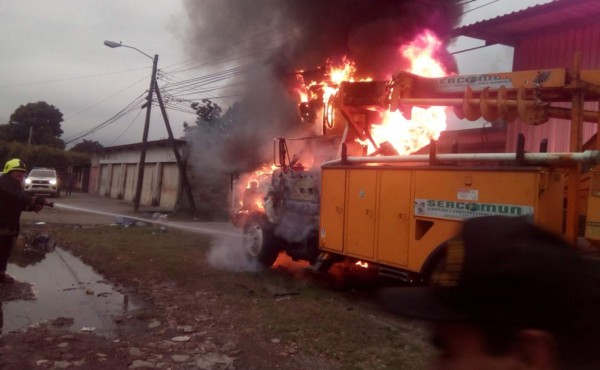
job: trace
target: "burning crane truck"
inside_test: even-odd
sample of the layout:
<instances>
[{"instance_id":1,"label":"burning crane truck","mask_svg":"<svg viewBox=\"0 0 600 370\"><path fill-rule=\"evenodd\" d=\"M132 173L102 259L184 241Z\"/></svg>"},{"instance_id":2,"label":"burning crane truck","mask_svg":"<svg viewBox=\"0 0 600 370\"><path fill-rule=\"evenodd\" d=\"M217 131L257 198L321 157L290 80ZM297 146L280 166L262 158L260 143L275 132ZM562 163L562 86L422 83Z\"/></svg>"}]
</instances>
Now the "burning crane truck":
<instances>
[{"instance_id":1,"label":"burning crane truck","mask_svg":"<svg viewBox=\"0 0 600 370\"><path fill-rule=\"evenodd\" d=\"M426 278L440 258L439 245L456 235L463 219L487 215L528 216L537 224L561 234L574 245L578 240L580 215L587 215L585 237L592 242L600 240L600 174L592 170L584 175L582 170L600 163L600 151L581 151L582 121L599 122L599 112L583 110L584 101L598 102L600 95L600 71L581 71L575 68L436 78L425 78L404 72L394 76L391 81L343 82L338 91L323 107L323 136L305 141L302 151L295 152L289 148L297 145L298 141L275 139L274 153L277 169L272 173L268 193L253 206L242 207L233 216L234 223L243 228L246 235L244 246L247 255L264 266L272 266L281 250L296 260L308 260L316 270L326 271L335 262L367 263L384 274L412 282ZM524 138L519 137L516 153L437 153L434 140L430 145L428 154L399 155L389 143L377 144L371 134L381 125L386 111L399 111L410 120L411 107L450 106L458 116L473 120L483 117L489 122L501 118L510 122L519 117L525 124L540 125L552 117L571 120L570 153L549 153L543 144L537 153L524 152ZM337 153L331 157L315 155L320 141L339 146ZM580 182L585 175L591 178L589 193L580 200Z\"/></svg>"}]
</instances>

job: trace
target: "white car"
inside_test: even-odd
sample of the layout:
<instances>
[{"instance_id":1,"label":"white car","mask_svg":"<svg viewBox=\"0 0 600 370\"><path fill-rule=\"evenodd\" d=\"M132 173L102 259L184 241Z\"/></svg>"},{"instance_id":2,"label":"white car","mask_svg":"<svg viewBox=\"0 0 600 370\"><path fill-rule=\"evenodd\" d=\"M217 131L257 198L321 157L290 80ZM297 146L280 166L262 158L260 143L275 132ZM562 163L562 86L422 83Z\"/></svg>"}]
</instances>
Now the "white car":
<instances>
[{"instance_id":1,"label":"white car","mask_svg":"<svg viewBox=\"0 0 600 370\"><path fill-rule=\"evenodd\" d=\"M25 191L32 194L47 194L51 196L60 197L60 192L59 181L55 169L51 168L33 168L30 172L25 180Z\"/></svg>"}]
</instances>

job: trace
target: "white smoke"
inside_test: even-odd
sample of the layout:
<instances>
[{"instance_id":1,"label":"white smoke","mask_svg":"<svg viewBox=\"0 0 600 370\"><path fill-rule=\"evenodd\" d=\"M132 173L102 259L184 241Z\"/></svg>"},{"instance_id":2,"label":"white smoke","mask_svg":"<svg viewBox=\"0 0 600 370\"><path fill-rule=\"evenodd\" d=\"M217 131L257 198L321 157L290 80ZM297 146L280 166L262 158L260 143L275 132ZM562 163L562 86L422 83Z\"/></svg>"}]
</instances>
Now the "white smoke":
<instances>
[{"instance_id":1,"label":"white smoke","mask_svg":"<svg viewBox=\"0 0 600 370\"><path fill-rule=\"evenodd\" d=\"M213 239L208 256L208 261L212 267L222 270L236 272L256 272L261 270L262 268L257 262L248 258L243 248L243 239L239 237L229 236L220 236L220 237Z\"/></svg>"}]
</instances>

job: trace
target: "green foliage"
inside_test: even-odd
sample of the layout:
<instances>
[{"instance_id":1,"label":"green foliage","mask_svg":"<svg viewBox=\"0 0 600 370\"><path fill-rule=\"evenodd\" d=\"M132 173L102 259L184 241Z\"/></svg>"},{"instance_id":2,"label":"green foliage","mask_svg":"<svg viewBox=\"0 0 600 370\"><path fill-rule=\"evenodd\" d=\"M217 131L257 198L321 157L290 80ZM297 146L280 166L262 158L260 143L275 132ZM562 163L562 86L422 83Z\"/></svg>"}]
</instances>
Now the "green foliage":
<instances>
[{"instance_id":1,"label":"green foliage","mask_svg":"<svg viewBox=\"0 0 600 370\"><path fill-rule=\"evenodd\" d=\"M215 134L223 137L227 136L232 132L235 122L234 118L240 104L236 103L231 107L229 107L224 113L222 108L217 104L208 99L203 99L202 104L198 103L191 104L191 108L195 110L197 115L196 126L192 127L185 123L184 124L184 131L189 132L192 130L199 128L205 132L211 134Z\"/></svg>"},{"instance_id":2,"label":"green foliage","mask_svg":"<svg viewBox=\"0 0 600 370\"><path fill-rule=\"evenodd\" d=\"M69 151L74 152L86 153L90 154L100 152L104 147L97 141L93 141L84 139L83 141L79 143L72 147Z\"/></svg>"},{"instance_id":3,"label":"green foliage","mask_svg":"<svg viewBox=\"0 0 600 370\"><path fill-rule=\"evenodd\" d=\"M65 144L59 137L64 133L60 126L63 119L63 114L54 106L42 101L35 103L30 103L19 106L11 116L7 127L1 130L0 136L7 140L15 141L23 143L28 143L31 135L31 143L50 146L64 150Z\"/></svg>"},{"instance_id":4,"label":"green foliage","mask_svg":"<svg viewBox=\"0 0 600 370\"><path fill-rule=\"evenodd\" d=\"M90 165L91 161L90 155L86 153L70 152L66 152L61 149L44 145L30 145L13 142L0 141L0 166L3 166L5 162L13 158L20 158L25 162L29 169L35 167L50 167L54 168L60 173L65 173L69 166L83 166Z\"/></svg>"},{"instance_id":5,"label":"green foliage","mask_svg":"<svg viewBox=\"0 0 600 370\"><path fill-rule=\"evenodd\" d=\"M218 124L221 119L222 109L217 103L215 103L208 99L202 99L202 104L195 102L190 105L196 112L198 116L197 124L204 122L211 124Z\"/></svg>"}]
</instances>

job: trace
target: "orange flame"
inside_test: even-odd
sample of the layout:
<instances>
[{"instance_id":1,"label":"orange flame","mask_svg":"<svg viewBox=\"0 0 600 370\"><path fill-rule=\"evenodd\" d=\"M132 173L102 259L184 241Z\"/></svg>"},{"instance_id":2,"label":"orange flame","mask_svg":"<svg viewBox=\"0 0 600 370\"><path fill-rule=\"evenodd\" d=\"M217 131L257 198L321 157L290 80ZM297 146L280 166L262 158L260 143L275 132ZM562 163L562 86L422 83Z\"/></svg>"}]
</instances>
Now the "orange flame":
<instances>
[{"instance_id":1,"label":"orange flame","mask_svg":"<svg viewBox=\"0 0 600 370\"><path fill-rule=\"evenodd\" d=\"M411 61L411 67L409 72L419 75L429 77L442 77L447 75L447 74L443 66L435 58L435 54L439 51L442 46L441 42L431 30L426 30L417 36L410 44L402 46L400 50L404 57Z\"/></svg>"},{"instance_id":2,"label":"orange flame","mask_svg":"<svg viewBox=\"0 0 600 370\"><path fill-rule=\"evenodd\" d=\"M344 56L341 65L336 66L330 61L328 61L327 74L331 82L334 86L338 86L340 84L345 81L354 81L354 75L356 71L355 63Z\"/></svg>"},{"instance_id":3,"label":"orange flame","mask_svg":"<svg viewBox=\"0 0 600 370\"><path fill-rule=\"evenodd\" d=\"M358 261L354 264L357 266L364 268L368 268L369 266L370 265L366 262L360 261Z\"/></svg>"},{"instance_id":4,"label":"orange flame","mask_svg":"<svg viewBox=\"0 0 600 370\"><path fill-rule=\"evenodd\" d=\"M336 93L340 84L346 81L351 82L355 81L354 75L356 72L355 62L344 56L339 64L329 59L325 62L327 63L325 75L327 79L321 82L311 81L306 84L302 79L301 86L294 89L294 90L299 96L300 102L307 102L307 101L321 98L324 104L326 104L330 97ZM367 78L365 79L361 79L361 81L369 81L373 79ZM320 91L318 96L315 91Z\"/></svg>"},{"instance_id":5,"label":"orange flame","mask_svg":"<svg viewBox=\"0 0 600 370\"><path fill-rule=\"evenodd\" d=\"M264 164L256 170L248 174L245 174L240 180L236 189L237 206L242 209L255 210L264 210L264 197L268 189L271 179L271 175L277 166ZM252 189L253 185L252 184L253 182L257 183L255 189Z\"/></svg>"},{"instance_id":6,"label":"orange flame","mask_svg":"<svg viewBox=\"0 0 600 370\"><path fill-rule=\"evenodd\" d=\"M372 126L371 136L377 144L387 141L393 146L400 155L413 153L429 143L431 139L438 139L441 132L446 129L446 107L433 107L425 108L413 107L410 120L405 118L399 111L385 113L381 125ZM410 73L427 77L440 77L448 75L441 63L434 58L436 54L443 45L433 32L426 30L414 39L410 44L402 46L399 50L405 58L411 61ZM360 143L368 146L367 152L372 153L376 150L368 140Z\"/></svg>"}]
</instances>

